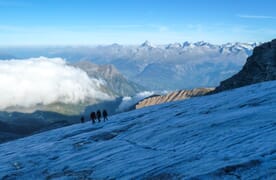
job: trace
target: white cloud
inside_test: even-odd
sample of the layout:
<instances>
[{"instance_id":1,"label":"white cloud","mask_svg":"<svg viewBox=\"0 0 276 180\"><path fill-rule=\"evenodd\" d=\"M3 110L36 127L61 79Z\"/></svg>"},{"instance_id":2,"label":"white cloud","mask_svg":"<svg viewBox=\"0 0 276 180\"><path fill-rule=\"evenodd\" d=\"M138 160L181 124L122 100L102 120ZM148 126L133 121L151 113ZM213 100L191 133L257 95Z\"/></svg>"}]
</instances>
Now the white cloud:
<instances>
[{"instance_id":1,"label":"white cloud","mask_svg":"<svg viewBox=\"0 0 276 180\"><path fill-rule=\"evenodd\" d=\"M52 58L41 57L35 58L16 60L0 61L0 110L4 110L6 108L14 106L27 107L31 107L37 104L41 104L45 105L57 102L66 103L76 103L85 102L92 99L109 99L108 95L100 91L102 83L98 80L89 78L87 74L82 70L71 66L66 63L66 61L60 58Z\"/></svg>"},{"instance_id":2,"label":"white cloud","mask_svg":"<svg viewBox=\"0 0 276 180\"><path fill-rule=\"evenodd\" d=\"M129 97L129 96L123 98L121 103L116 111L118 112L122 112L127 110L137 103L141 100L154 94L154 92L150 91L143 91L145 92L141 92L137 94L133 97Z\"/></svg>"},{"instance_id":3,"label":"white cloud","mask_svg":"<svg viewBox=\"0 0 276 180\"><path fill-rule=\"evenodd\" d=\"M257 15L246 15L242 14L240 15L236 15L241 18L254 19L276 19L276 17L271 16Z\"/></svg>"}]
</instances>

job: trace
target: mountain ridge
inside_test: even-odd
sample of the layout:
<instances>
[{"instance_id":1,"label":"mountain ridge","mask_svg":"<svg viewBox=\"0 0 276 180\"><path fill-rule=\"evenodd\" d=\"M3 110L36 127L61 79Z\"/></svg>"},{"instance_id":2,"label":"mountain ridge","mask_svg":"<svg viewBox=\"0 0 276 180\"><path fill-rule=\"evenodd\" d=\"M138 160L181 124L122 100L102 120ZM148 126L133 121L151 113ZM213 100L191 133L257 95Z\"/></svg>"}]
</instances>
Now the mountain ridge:
<instances>
[{"instance_id":1,"label":"mountain ridge","mask_svg":"<svg viewBox=\"0 0 276 180\"><path fill-rule=\"evenodd\" d=\"M216 88L214 92L218 92L235 88L237 88L248 85L265 81L274 80L276 79L276 39L275 39L271 41L263 44L254 48L253 53L247 60L241 71L240 71L236 74L228 79L225 80L221 82L219 86Z\"/></svg>"},{"instance_id":2,"label":"mountain ridge","mask_svg":"<svg viewBox=\"0 0 276 180\"><path fill-rule=\"evenodd\" d=\"M104 80L106 85L110 91L112 91L113 95L118 96L133 96L137 94L137 93L146 89L135 83L130 81L122 75L114 65L110 64L98 65L93 63L89 61L81 61L73 64L75 66L82 69L92 78L100 79Z\"/></svg>"}]
</instances>

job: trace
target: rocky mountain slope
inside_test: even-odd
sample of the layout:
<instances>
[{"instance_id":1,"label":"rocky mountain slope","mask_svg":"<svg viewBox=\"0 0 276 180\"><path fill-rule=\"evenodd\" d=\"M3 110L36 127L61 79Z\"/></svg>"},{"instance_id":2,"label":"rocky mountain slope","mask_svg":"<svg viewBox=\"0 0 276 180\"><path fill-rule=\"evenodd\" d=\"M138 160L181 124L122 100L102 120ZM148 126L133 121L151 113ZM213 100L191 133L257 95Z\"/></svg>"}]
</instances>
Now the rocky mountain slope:
<instances>
[{"instance_id":1,"label":"rocky mountain slope","mask_svg":"<svg viewBox=\"0 0 276 180\"><path fill-rule=\"evenodd\" d=\"M105 84L110 91L112 91L114 96L133 96L139 92L144 90L145 89L141 86L137 84L126 79L114 66L110 64L104 65L100 65L94 64L88 61L81 61L74 64L75 66L80 68L87 72L88 75L92 78L101 79L105 81Z\"/></svg>"},{"instance_id":2,"label":"rocky mountain slope","mask_svg":"<svg viewBox=\"0 0 276 180\"><path fill-rule=\"evenodd\" d=\"M214 90L214 88L195 88L197 89L187 90L183 90L169 93L165 95L155 95L144 99L136 104L135 108L138 109L149 106L160 104L168 102L176 101L186 99L193 97L201 96L206 94Z\"/></svg>"},{"instance_id":3,"label":"rocky mountain slope","mask_svg":"<svg viewBox=\"0 0 276 180\"><path fill-rule=\"evenodd\" d=\"M0 179L139 179L276 179L276 122L275 118L276 108L276 81L270 81L208 96L198 97L183 101L179 101L145 108L112 116L106 123L98 123L94 126L89 122L46 132L0 145Z\"/></svg>"},{"instance_id":4,"label":"rocky mountain slope","mask_svg":"<svg viewBox=\"0 0 276 180\"><path fill-rule=\"evenodd\" d=\"M215 91L218 92L226 90L240 87L256 83L265 81L274 80L276 79L276 39L275 39L270 42L265 43L253 49L253 55L248 58L245 65L243 66L242 70L230 78L221 82L220 86L217 87Z\"/></svg>"}]
</instances>

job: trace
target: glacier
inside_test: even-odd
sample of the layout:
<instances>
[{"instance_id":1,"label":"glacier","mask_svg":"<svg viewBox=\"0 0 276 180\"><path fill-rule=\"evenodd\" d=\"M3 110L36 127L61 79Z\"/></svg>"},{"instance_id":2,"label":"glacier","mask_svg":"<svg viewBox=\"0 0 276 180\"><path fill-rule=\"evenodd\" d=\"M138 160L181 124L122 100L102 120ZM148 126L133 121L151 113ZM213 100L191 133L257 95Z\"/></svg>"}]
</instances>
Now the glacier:
<instances>
[{"instance_id":1,"label":"glacier","mask_svg":"<svg viewBox=\"0 0 276 180\"><path fill-rule=\"evenodd\" d=\"M108 121L94 125L88 122L57 129L6 143L0 144L0 179L7 179L276 179L276 80L257 84L212 95L193 98L186 100L162 104L111 116Z\"/></svg>"}]
</instances>

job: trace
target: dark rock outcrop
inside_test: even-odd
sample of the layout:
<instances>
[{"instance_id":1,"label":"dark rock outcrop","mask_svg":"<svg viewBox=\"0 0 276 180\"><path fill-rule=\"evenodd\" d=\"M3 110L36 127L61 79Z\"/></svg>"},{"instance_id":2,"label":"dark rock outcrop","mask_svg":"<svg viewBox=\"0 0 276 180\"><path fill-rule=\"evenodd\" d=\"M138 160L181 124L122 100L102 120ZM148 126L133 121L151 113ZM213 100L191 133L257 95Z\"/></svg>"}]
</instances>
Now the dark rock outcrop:
<instances>
[{"instance_id":1,"label":"dark rock outcrop","mask_svg":"<svg viewBox=\"0 0 276 180\"><path fill-rule=\"evenodd\" d=\"M214 92L219 92L232 89L237 88L248 85L261 82L273 80L276 80L276 39L275 39L270 42L265 43L259 46L254 48L253 53L253 55L248 58L246 64L245 64L240 72L228 79L221 82L219 86L216 88Z\"/></svg>"}]
</instances>

